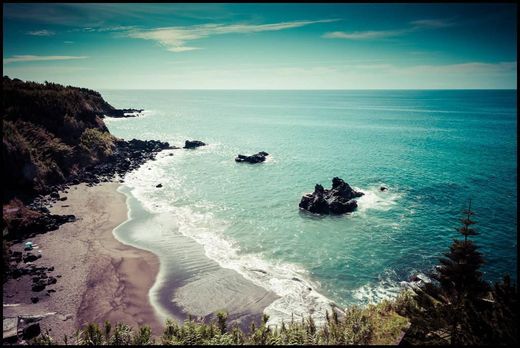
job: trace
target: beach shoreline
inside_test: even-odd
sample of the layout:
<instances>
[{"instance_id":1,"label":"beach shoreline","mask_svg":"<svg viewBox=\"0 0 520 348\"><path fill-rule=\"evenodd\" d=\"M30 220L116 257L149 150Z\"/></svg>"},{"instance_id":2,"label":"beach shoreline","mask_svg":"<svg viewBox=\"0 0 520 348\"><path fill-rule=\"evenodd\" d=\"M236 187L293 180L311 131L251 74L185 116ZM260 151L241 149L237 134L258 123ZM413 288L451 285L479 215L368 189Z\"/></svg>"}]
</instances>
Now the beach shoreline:
<instances>
[{"instance_id":1,"label":"beach shoreline","mask_svg":"<svg viewBox=\"0 0 520 348\"><path fill-rule=\"evenodd\" d=\"M236 323L245 331L253 321L259 326L264 309L279 296L254 284L235 271L221 267L205 255L203 247L188 237L177 235L170 236L177 248L172 257L165 259L167 271L161 273L161 258L165 256L161 250L152 251L126 235L132 231L126 226L136 222L130 215L135 197L119 183L110 182L92 186L85 184L74 185L59 194L67 200L59 200L49 208L50 213L59 215L72 214L76 216L76 221L62 225L56 230L34 236L12 246L12 251L22 251L26 240L35 243L32 252L43 256L32 263L37 267L54 268L48 275L57 278L56 284L46 286L41 292L31 292L31 275L25 275L17 279L9 279L4 285L4 317L44 316L39 322L42 332L48 331L56 340L56 344L62 344L66 335L68 342L75 342L77 330L94 321L101 326L107 319L113 326L118 323L127 324L135 330L144 325L151 326L153 336L158 337L162 334L167 317L181 323L190 316L210 320L218 310L228 311L230 325ZM34 304L31 299L36 296L39 300Z\"/></svg>"},{"instance_id":2,"label":"beach shoreline","mask_svg":"<svg viewBox=\"0 0 520 348\"><path fill-rule=\"evenodd\" d=\"M139 326L149 325L154 335L161 335L164 324L159 319L149 299L149 292L155 281L159 270L159 258L153 253L124 244L114 236L113 230L127 220L128 214L125 195L117 191L120 184L111 182L89 187L84 184L74 185L61 194L67 197L67 201L59 201L48 209L54 214L74 214L78 220L63 225L57 230L38 235L30 239L37 247L32 251L43 256L33 263L37 266L54 267L53 275L58 278L57 284L45 287L47 291L31 292L30 276L24 276L17 279L9 279L4 285L4 317L48 314L40 322L42 332L47 331L61 343L66 335L71 343L77 330L89 322L95 322L102 324L107 319L114 325L119 322L129 325L135 329ZM13 245L12 250L23 250L23 243ZM30 301L35 295L40 299L36 304Z\"/></svg>"}]
</instances>

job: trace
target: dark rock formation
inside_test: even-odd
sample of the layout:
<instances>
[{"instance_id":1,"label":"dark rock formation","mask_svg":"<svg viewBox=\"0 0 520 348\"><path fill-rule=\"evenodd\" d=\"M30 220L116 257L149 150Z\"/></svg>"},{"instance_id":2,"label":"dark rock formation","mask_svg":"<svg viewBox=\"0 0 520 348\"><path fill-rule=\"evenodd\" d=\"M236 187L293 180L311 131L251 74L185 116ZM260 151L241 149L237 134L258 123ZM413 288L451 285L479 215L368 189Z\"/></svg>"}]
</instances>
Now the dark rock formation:
<instances>
[{"instance_id":1,"label":"dark rock formation","mask_svg":"<svg viewBox=\"0 0 520 348\"><path fill-rule=\"evenodd\" d=\"M140 115L144 110L145 109L133 109L129 108L131 109L117 109L107 110L105 114L106 116L116 118L121 118L136 117Z\"/></svg>"},{"instance_id":2,"label":"dark rock formation","mask_svg":"<svg viewBox=\"0 0 520 348\"><path fill-rule=\"evenodd\" d=\"M40 292L44 290L47 284L43 282L41 280L33 284L32 287L32 291L35 292Z\"/></svg>"},{"instance_id":3,"label":"dark rock formation","mask_svg":"<svg viewBox=\"0 0 520 348\"><path fill-rule=\"evenodd\" d=\"M299 207L310 212L320 214L342 214L354 211L357 207L357 202L353 199L364 195L364 193L353 190L348 184L336 176L332 181L332 188L329 190L324 189L321 185L317 184L313 193L309 194L303 196L300 202Z\"/></svg>"},{"instance_id":4,"label":"dark rock formation","mask_svg":"<svg viewBox=\"0 0 520 348\"><path fill-rule=\"evenodd\" d=\"M156 188L162 188L162 184L158 184L157 186L156 184Z\"/></svg>"},{"instance_id":5,"label":"dark rock formation","mask_svg":"<svg viewBox=\"0 0 520 348\"><path fill-rule=\"evenodd\" d=\"M198 147L208 145L201 141L195 140L189 141L191 140L187 140L186 139L184 148L187 149L191 149L196 148Z\"/></svg>"},{"instance_id":6,"label":"dark rock formation","mask_svg":"<svg viewBox=\"0 0 520 348\"><path fill-rule=\"evenodd\" d=\"M383 186L381 186L380 189L380 191L386 191L387 189L387 187Z\"/></svg>"},{"instance_id":7,"label":"dark rock formation","mask_svg":"<svg viewBox=\"0 0 520 348\"><path fill-rule=\"evenodd\" d=\"M32 339L36 337L41 334L40 324L38 323L31 323L24 327L22 332L22 336L24 340L28 340Z\"/></svg>"},{"instance_id":8,"label":"dark rock formation","mask_svg":"<svg viewBox=\"0 0 520 348\"><path fill-rule=\"evenodd\" d=\"M246 155L241 155L239 154L235 159L236 162L245 162L254 164L255 163L259 163L264 162L266 158L269 154L266 152L262 151L258 153L253 155L248 156Z\"/></svg>"},{"instance_id":9,"label":"dark rock formation","mask_svg":"<svg viewBox=\"0 0 520 348\"><path fill-rule=\"evenodd\" d=\"M30 262L32 262L38 259L38 256L33 254L29 252L28 252L23 259L23 260L25 263Z\"/></svg>"}]
</instances>

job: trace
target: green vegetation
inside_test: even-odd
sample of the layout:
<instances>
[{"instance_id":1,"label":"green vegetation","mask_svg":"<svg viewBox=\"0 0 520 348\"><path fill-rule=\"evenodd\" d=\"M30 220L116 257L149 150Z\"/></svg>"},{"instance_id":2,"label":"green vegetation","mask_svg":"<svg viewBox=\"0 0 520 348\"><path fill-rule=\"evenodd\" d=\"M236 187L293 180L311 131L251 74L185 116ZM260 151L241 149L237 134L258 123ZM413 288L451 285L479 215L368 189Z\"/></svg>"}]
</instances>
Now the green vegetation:
<instances>
[{"instance_id":1,"label":"green vegetation","mask_svg":"<svg viewBox=\"0 0 520 348\"><path fill-rule=\"evenodd\" d=\"M103 159L111 155L115 147L114 141L117 139L108 132L102 132L97 129L91 128L87 128L82 134L80 138L80 142L79 146L83 151L82 153L96 159Z\"/></svg>"},{"instance_id":2,"label":"green vegetation","mask_svg":"<svg viewBox=\"0 0 520 348\"><path fill-rule=\"evenodd\" d=\"M127 325L118 323L112 330L112 324L106 321L103 329L96 323L90 323L77 333L74 343L81 345L151 345L155 344L170 345L268 345L313 344L327 345L338 344L396 344L408 324L407 319L397 314L394 307L394 302L385 301L377 305L370 305L365 308L351 307L343 318L339 318L337 312L327 315L327 321L324 326L318 328L310 317L306 320L284 323L278 328L267 326L268 316L264 315L260 326L251 325L249 332L244 332L237 326L227 327L227 312L218 312L215 319L208 323L190 318L181 325L168 319L161 337L153 338L151 328L147 326L140 327L135 331ZM39 336L33 343L38 344L52 344L57 342L46 333Z\"/></svg>"},{"instance_id":3,"label":"green vegetation","mask_svg":"<svg viewBox=\"0 0 520 348\"><path fill-rule=\"evenodd\" d=\"M79 168L94 164L110 155L114 148L114 137L110 135L102 119L103 115L111 112L115 109L105 101L97 91L50 83L25 82L4 76L3 81L3 106L2 123L4 128L2 153L5 190L3 197L3 203L7 202L19 192L26 192L30 194L42 192L46 186L61 183L68 176L77 172Z\"/></svg>"},{"instance_id":4,"label":"green vegetation","mask_svg":"<svg viewBox=\"0 0 520 348\"><path fill-rule=\"evenodd\" d=\"M459 233L464 236L464 240L454 240L448 253L440 260L440 264L433 275L434 281L418 288L403 307L400 313L411 319L411 327L405 340L412 344L441 344L462 345L513 344L517 342L517 300L518 296L516 286L512 286L507 275L502 283L496 283L493 289L482 278L482 274L479 270L484 260L476 245L467 238L478 234L471 226L476 222L470 219L474 213L471 209L471 200L468 209L464 212L465 216L462 220L462 227L458 229Z\"/></svg>"}]
</instances>

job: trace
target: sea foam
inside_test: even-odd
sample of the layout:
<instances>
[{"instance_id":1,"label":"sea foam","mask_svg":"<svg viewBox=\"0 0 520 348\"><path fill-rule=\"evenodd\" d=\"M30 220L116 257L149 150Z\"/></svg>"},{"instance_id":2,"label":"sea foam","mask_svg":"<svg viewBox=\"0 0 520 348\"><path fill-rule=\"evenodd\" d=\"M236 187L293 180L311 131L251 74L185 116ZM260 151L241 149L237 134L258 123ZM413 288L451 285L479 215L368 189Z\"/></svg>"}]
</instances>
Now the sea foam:
<instances>
[{"instance_id":1,"label":"sea foam","mask_svg":"<svg viewBox=\"0 0 520 348\"><path fill-rule=\"evenodd\" d=\"M215 261L222 267L234 270L255 284L278 295L280 297L263 310L269 317L268 325L280 325L282 321L287 323L293 319L298 320L311 316L317 325L324 325L326 318L326 311L330 312L334 310L341 312L334 302L319 292L320 284L313 282L305 269L295 264L267 260L260 254L242 254L238 243L224 234L229 222L215 216L212 212L212 203L203 201L187 204L179 200L175 192L182 192L182 197L190 196L189 192L190 188L183 184L184 180L181 176L169 173L164 169L173 164L168 162L181 161L184 156L199 156L218 149L218 143L192 151L175 151L172 157L165 151L159 154L155 162L150 162L125 177L125 183L131 190L131 194L151 213L162 214L167 213L175 222L179 232L183 235L192 239L203 246L206 256ZM363 189L354 188L365 192L364 196L358 199L358 212L363 214L370 209L390 209L400 197L399 193L385 192L378 192L378 188ZM354 291L354 298L364 302L372 302L379 298L391 297L396 284L387 284L383 282L380 288L372 289L368 285ZM163 183L163 189L156 189L156 183ZM169 190L166 196L163 190L166 186Z\"/></svg>"}]
</instances>

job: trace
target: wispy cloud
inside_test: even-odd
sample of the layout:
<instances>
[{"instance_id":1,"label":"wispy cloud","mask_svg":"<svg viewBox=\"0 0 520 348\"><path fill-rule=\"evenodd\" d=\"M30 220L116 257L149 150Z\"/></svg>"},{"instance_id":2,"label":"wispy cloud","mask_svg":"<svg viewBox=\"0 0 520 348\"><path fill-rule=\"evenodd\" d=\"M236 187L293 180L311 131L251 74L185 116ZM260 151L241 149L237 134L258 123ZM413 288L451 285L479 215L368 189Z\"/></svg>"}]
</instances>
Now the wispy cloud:
<instances>
[{"instance_id":1,"label":"wispy cloud","mask_svg":"<svg viewBox=\"0 0 520 348\"><path fill-rule=\"evenodd\" d=\"M48 56L28 55L14 55L13 57L7 58L3 60L3 63L6 64L17 62L22 62L43 61L69 60L82 59L89 58L86 56Z\"/></svg>"},{"instance_id":2,"label":"wispy cloud","mask_svg":"<svg viewBox=\"0 0 520 348\"><path fill-rule=\"evenodd\" d=\"M36 36L51 36L55 35L55 31L45 30L46 29L42 30L30 31L26 33L27 35Z\"/></svg>"},{"instance_id":3,"label":"wispy cloud","mask_svg":"<svg viewBox=\"0 0 520 348\"><path fill-rule=\"evenodd\" d=\"M92 27L88 27L78 28L70 30L70 32L79 32L77 31L84 32L99 32L120 31L127 31L136 28L136 26L128 26L117 25L113 26L108 26Z\"/></svg>"},{"instance_id":4,"label":"wispy cloud","mask_svg":"<svg viewBox=\"0 0 520 348\"><path fill-rule=\"evenodd\" d=\"M390 30L386 31L363 31L349 32L351 33L341 31L329 32L326 33L321 37L333 39L335 38L337 39L360 40L365 40L380 39L389 37L393 37L402 35L408 31L405 30Z\"/></svg>"},{"instance_id":5,"label":"wispy cloud","mask_svg":"<svg viewBox=\"0 0 520 348\"><path fill-rule=\"evenodd\" d=\"M409 26L405 28L393 30L379 30L346 32L342 31L328 32L323 35L322 38L336 39L359 40L374 40L405 35L412 32L428 29L435 29L451 27L456 24L452 20L440 19L423 19L409 22Z\"/></svg>"},{"instance_id":6,"label":"wispy cloud","mask_svg":"<svg viewBox=\"0 0 520 348\"><path fill-rule=\"evenodd\" d=\"M326 19L324 20L282 22L278 23L264 24L208 24L192 26L159 28L146 30L132 30L127 33L128 37L137 39L152 40L157 42L171 52L180 52L199 49L201 48L184 45L190 41L217 35L230 34L241 34L283 30L301 27L312 24L334 22L340 19Z\"/></svg>"},{"instance_id":7,"label":"wispy cloud","mask_svg":"<svg viewBox=\"0 0 520 348\"><path fill-rule=\"evenodd\" d=\"M421 20L416 20L409 23L413 26L413 28L419 29L432 28L444 28L453 26L456 24L450 19L425 19Z\"/></svg>"}]
</instances>

